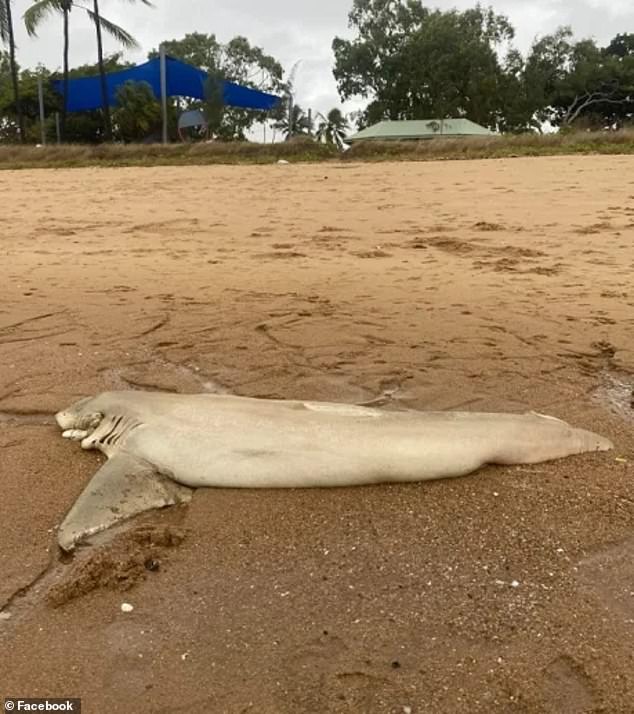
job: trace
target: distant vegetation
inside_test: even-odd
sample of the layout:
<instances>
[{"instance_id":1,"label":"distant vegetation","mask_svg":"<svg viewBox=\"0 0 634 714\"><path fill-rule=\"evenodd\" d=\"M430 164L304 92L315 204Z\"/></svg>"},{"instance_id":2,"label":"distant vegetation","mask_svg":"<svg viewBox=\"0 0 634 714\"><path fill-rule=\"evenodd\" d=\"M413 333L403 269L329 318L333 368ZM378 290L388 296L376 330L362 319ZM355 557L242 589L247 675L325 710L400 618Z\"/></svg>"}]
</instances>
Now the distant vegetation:
<instances>
[{"instance_id":1,"label":"distant vegetation","mask_svg":"<svg viewBox=\"0 0 634 714\"><path fill-rule=\"evenodd\" d=\"M139 144L55 145L43 147L11 145L0 145L0 169L51 168L102 166L204 165L211 164L270 164L281 160L297 162L307 161L311 162L328 160L339 156L339 152L334 147L312 141L291 141L272 144L260 144L252 142L216 142L197 144Z\"/></svg>"},{"instance_id":2,"label":"distant vegetation","mask_svg":"<svg viewBox=\"0 0 634 714\"><path fill-rule=\"evenodd\" d=\"M341 154L333 144L321 144L306 138L272 144L258 144L250 142L216 142L205 144L144 145L140 144L105 144L89 146L69 145L41 147L0 146L0 169L138 166L234 164L273 164L281 160L291 163L312 162L357 162L411 160L415 161L472 159L584 154L634 154L634 130L625 130L618 132L578 132L544 135L529 134L501 137L450 138L416 142L364 142Z\"/></svg>"},{"instance_id":3,"label":"distant vegetation","mask_svg":"<svg viewBox=\"0 0 634 714\"><path fill-rule=\"evenodd\" d=\"M164 45L169 55L203 69L214 80L227 80L245 86L279 95L284 95L288 87L282 80L284 72L279 62L243 37L236 37L224 44L219 42L213 34L192 33L179 40L166 41ZM68 113L62 124L63 137L66 142L89 144L103 142L107 135L106 124L109 120L113 138L118 141L156 140L161 134L160 102L150 93L147 83L130 83L118 97L118 104L107 117L103 110ZM53 90L50 81L60 76L41 65L35 70L16 68L20 100L17 104L11 82L12 68L9 53L2 51L0 33L0 143L16 143L19 139L18 107L23 117L25 143L40 142L40 130L37 81L41 78L45 86L44 102L47 119L45 129L49 142L55 141L56 129L54 115L58 111L63 118L64 99ZM207 113L213 136L224 141L244 141L251 126L264 119L275 122L284 120L287 104L282 102L278 111L266 115L262 112L217 105L211 98L207 103L181 98L170 98L168 105L168 122L169 136L172 141L178 141L177 119L181 111L188 109L201 109ZM103 59L103 71L112 72L129 68L132 64L124 60L120 52ZM69 71L69 79L100 74L100 62L77 67ZM140 113L145 121L137 122L135 135L130 135L131 113ZM158 56L158 48L147 53L150 60ZM3 3L9 0L0 0L0 11Z\"/></svg>"},{"instance_id":4,"label":"distant vegetation","mask_svg":"<svg viewBox=\"0 0 634 714\"><path fill-rule=\"evenodd\" d=\"M336 38L333 43L335 62L334 72L342 99L369 97L368 105L357 119L362 126L382 120L465 117L496 131L519 133L539 130L547 122L556 127L582 126L588 128L622 127L634 121L634 34L619 34L602 48L592 39L574 40L571 28L561 27L537 39L525 56L512 46L515 31L507 17L478 4L473 9L442 11L428 8L416 0L397 2L390 0L355 0L348 19L356 37L349 39Z\"/></svg>"},{"instance_id":5,"label":"distant vegetation","mask_svg":"<svg viewBox=\"0 0 634 714\"><path fill-rule=\"evenodd\" d=\"M389 142L361 142L352 147L345 155L346 160L404 160L483 159L585 154L634 154L634 129L615 132L594 132L582 131L555 133L543 135L529 133L496 137L438 138L429 141Z\"/></svg>"},{"instance_id":6,"label":"distant vegetation","mask_svg":"<svg viewBox=\"0 0 634 714\"><path fill-rule=\"evenodd\" d=\"M169 138L178 140L176 122L183 109L200 109L205 113L212 138L243 143L254 131L270 141L304 136L342 149L345 134L381 120L466 118L505 134L539 133L545 128L612 130L634 126L634 33L620 33L603 46L592 39L576 39L570 27L560 27L538 38L525 54L514 47L515 29L506 16L475 2L471 9L442 11L425 6L420 0L353 0L349 16L350 37L333 39L334 73L341 100L365 99L365 109L345 117L337 108L321 115L299 107L295 101L297 64L286 72L278 60L240 35L222 43L212 32L197 32L163 43L169 55L205 70L210 78L205 102L171 97L168 109ZM62 139L68 143L97 144L112 138L121 142L157 141L161 133L161 109L149 86L136 82L119 91L117 106L89 112L66 113L64 98L52 90L50 79L102 74L130 66L120 53L104 59L100 34L107 32L124 47L135 46L134 37L100 15L97 0L80 3L69 0L33 0L24 17L15 17L15 0L0 0L0 45L8 49L0 52L0 143L40 142L37 80L44 79L45 131L50 142L56 139L55 113L60 112ZM16 22L24 22L31 35L45 22L59 22L61 74L42 67L20 70L13 29ZM226 80L281 96L277 109L267 113L224 106L219 86ZM68 16L81 14L95 27L95 64L69 69L69 47L73 47ZM233 152L221 147L217 155L230 156ZM153 48L147 57L156 58L158 50ZM375 152L377 147L363 149L366 154ZM538 146L552 146L551 138ZM135 0L149 6L150 0Z\"/></svg>"}]
</instances>

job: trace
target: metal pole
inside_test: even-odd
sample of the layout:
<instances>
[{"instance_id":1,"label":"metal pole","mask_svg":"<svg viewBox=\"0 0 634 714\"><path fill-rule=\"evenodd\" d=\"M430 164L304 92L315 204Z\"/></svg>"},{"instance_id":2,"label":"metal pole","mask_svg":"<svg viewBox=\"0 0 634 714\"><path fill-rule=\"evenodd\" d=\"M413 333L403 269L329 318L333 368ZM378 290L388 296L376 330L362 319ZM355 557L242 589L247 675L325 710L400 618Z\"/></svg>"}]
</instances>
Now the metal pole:
<instances>
[{"instance_id":1,"label":"metal pole","mask_svg":"<svg viewBox=\"0 0 634 714\"><path fill-rule=\"evenodd\" d=\"M44 102L43 84L42 77L38 77L37 84L38 82L38 89L39 111L40 119L41 137L41 141L42 145L46 145L45 117Z\"/></svg>"},{"instance_id":2,"label":"metal pole","mask_svg":"<svg viewBox=\"0 0 634 714\"><path fill-rule=\"evenodd\" d=\"M290 93L289 98L289 105L288 109L289 113L288 124L288 137L289 139L293 137L294 128L293 115L293 105L294 105L292 93Z\"/></svg>"},{"instance_id":3,"label":"metal pole","mask_svg":"<svg viewBox=\"0 0 634 714\"><path fill-rule=\"evenodd\" d=\"M167 78L166 55L164 45L160 45L160 85L161 91L162 123L162 140L163 144L168 144L167 96Z\"/></svg>"},{"instance_id":4,"label":"metal pole","mask_svg":"<svg viewBox=\"0 0 634 714\"><path fill-rule=\"evenodd\" d=\"M56 128L56 132L57 144L61 144L61 133L60 116L59 112L56 112L55 115Z\"/></svg>"}]
</instances>

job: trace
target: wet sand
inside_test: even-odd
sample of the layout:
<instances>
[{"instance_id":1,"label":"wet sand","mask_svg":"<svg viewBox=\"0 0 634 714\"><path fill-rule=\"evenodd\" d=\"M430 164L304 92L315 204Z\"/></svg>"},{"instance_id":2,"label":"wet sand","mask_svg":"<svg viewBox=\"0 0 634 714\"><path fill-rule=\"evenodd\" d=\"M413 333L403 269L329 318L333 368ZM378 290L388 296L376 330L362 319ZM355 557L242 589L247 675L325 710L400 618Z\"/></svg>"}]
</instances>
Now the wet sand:
<instances>
[{"instance_id":1,"label":"wet sand","mask_svg":"<svg viewBox=\"0 0 634 714\"><path fill-rule=\"evenodd\" d=\"M0 172L0 574L0 696L83 696L85 712L189 712L538 713L631 712L634 699L634 413L631 408L634 367L634 158L619 156L363 165L94 169ZM117 388L231 392L241 395L364 403L378 398L385 408L541 411L612 437L617 449L532 467L490 467L458 481L336 490L263 492L198 490L190 506L145 515L64 561L55 548L55 528L101 461L62 439L50 415L81 396Z\"/></svg>"}]
</instances>

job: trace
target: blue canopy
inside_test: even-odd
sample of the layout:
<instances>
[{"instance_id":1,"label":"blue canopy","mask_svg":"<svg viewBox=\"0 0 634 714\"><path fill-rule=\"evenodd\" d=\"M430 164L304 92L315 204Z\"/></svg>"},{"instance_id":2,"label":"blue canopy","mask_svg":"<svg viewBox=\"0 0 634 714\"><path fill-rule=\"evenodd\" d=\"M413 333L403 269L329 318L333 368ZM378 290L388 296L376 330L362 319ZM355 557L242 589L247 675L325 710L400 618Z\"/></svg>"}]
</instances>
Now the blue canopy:
<instances>
[{"instance_id":1,"label":"blue canopy","mask_svg":"<svg viewBox=\"0 0 634 714\"><path fill-rule=\"evenodd\" d=\"M201 100L205 98L205 87L208 77L207 73L195 67L168 56L166 62L167 96L182 96ZM106 74L108 101L111 106L116 105L116 92L121 85L129 81L149 83L157 100L161 96L160 81L160 59L156 58L133 68ZM69 79L67 106L69 112L86 111L100 109L102 105L100 76ZM234 107L259 110L269 110L275 107L281 99L277 96L228 82L224 82L223 98L226 105ZM53 86L58 93L63 93L63 80L53 80Z\"/></svg>"}]
</instances>

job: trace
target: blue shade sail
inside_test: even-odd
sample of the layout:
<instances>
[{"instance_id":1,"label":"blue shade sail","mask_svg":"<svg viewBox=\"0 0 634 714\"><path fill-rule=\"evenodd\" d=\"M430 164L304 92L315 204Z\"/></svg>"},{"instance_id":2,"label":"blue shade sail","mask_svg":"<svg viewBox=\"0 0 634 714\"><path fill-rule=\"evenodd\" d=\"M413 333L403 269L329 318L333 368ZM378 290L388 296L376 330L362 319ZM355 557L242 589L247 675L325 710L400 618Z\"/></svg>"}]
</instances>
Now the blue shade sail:
<instances>
[{"instance_id":1,"label":"blue shade sail","mask_svg":"<svg viewBox=\"0 0 634 714\"><path fill-rule=\"evenodd\" d=\"M195 67L168 56L166 60L167 96L182 96L201 100L205 99L205 87L208 77L207 73ZM157 58L132 68L106 74L109 106L116 106L116 92L121 85L128 81L145 82L150 85L157 100L161 97L160 80L160 59ZM70 112L88 111L102 108L101 80L99 75L69 80L67 108ZM224 81L223 98L226 106L265 111L273 109L281 100L277 96ZM63 80L52 80L53 87L58 93L63 94Z\"/></svg>"}]
</instances>

